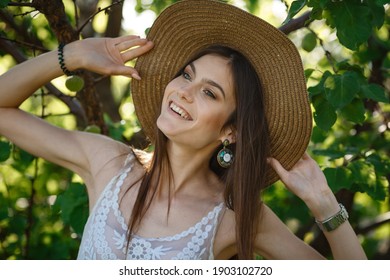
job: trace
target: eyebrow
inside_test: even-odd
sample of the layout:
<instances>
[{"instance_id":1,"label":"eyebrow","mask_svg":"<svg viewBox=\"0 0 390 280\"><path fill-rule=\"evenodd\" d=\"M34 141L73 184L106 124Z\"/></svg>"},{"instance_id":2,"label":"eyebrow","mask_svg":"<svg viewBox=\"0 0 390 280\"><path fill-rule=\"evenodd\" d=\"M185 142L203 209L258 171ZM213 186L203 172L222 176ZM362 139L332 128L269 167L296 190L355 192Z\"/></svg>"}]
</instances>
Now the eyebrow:
<instances>
[{"instance_id":1,"label":"eyebrow","mask_svg":"<svg viewBox=\"0 0 390 280\"><path fill-rule=\"evenodd\" d=\"M222 92L224 98L225 100L226 96L225 93L223 89L219 84L212 80L208 79L204 79L205 82L217 88ZM196 76L196 69L192 61L189 65L191 68L191 69Z\"/></svg>"}]
</instances>

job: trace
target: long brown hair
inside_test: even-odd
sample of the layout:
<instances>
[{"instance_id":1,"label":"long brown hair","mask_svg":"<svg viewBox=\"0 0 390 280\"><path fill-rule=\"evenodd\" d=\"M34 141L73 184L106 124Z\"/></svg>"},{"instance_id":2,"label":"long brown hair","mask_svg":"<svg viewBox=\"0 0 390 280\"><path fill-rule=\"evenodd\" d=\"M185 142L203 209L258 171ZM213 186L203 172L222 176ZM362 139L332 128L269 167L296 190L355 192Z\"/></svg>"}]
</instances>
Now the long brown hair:
<instances>
[{"instance_id":1,"label":"long brown hair","mask_svg":"<svg viewBox=\"0 0 390 280\"><path fill-rule=\"evenodd\" d=\"M207 54L214 54L228 59L230 64L234 83L234 93L236 101L236 109L225 123L224 127L231 127L235 132L236 143L230 145L235 154L235 161L229 169L222 169L216 162L216 155L210 159L210 169L215 172L226 186L224 196L225 204L235 212L238 258L243 259L252 259L254 255L254 241L259 220L259 215L261 203L260 192L265 186L266 159L269 151L269 137L264 108L263 93L258 75L249 61L240 53L228 47L218 45L206 48L199 52L188 61L178 75L182 72L185 66L203 56ZM149 167L142 180L129 223L128 242L130 242L132 235L140 224L158 190L158 186L162 183L163 178L168 178L168 183L172 183L172 174L166 148L167 137L157 128L153 157Z\"/></svg>"}]
</instances>

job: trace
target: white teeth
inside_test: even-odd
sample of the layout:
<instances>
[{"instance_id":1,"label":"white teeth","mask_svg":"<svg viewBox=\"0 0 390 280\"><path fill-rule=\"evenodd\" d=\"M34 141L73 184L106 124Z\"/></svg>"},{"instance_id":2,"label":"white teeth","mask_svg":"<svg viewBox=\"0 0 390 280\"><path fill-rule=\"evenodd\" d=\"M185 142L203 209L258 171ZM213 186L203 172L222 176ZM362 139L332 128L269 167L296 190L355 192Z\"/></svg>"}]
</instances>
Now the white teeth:
<instances>
[{"instance_id":1,"label":"white teeth","mask_svg":"<svg viewBox=\"0 0 390 280\"><path fill-rule=\"evenodd\" d=\"M187 120L189 120L189 115L185 112L179 107L172 102L171 101L170 107L172 110L178 114L183 118Z\"/></svg>"}]
</instances>

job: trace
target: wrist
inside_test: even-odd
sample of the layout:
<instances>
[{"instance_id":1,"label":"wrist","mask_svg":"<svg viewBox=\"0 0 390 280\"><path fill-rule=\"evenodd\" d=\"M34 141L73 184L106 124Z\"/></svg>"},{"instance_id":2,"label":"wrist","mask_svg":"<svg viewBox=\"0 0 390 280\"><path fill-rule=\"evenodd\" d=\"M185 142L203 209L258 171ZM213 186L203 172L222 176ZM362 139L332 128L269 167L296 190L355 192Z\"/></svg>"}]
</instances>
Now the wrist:
<instances>
[{"instance_id":1,"label":"wrist","mask_svg":"<svg viewBox=\"0 0 390 280\"><path fill-rule=\"evenodd\" d=\"M64 53L65 51L65 45L64 43L60 43L58 47L58 52L57 50L59 64L62 71L68 77L65 83L66 87L71 91L75 91L73 92L80 91L84 86L84 82L83 78L78 75L80 75L80 71L74 71L69 69L68 67L69 63L67 65ZM66 54L69 55L69 52ZM70 56L68 57L72 57L74 56Z\"/></svg>"},{"instance_id":2,"label":"wrist","mask_svg":"<svg viewBox=\"0 0 390 280\"><path fill-rule=\"evenodd\" d=\"M82 68L80 63L82 63L82 59L78 53L78 41L75 41L67 44L63 43L60 43L58 47L58 57L60 65L61 66L60 57L60 50L62 47L62 53L63 63L64 67L61 67L62 70L65 74L69 76L74 75L77 70ZM63 68L64 68L70 72L74 72L72 73L66 73Z\"/></svg>"},{"instance_id":3,"label":"wrist","mask_svg":"<svg viewBox=\"0 0 390 280\"><path fill-rule=\"evenodd\" d=\"M335 196L329 187L311 197L312 198L305 201L305 202L315 218L320 221L324 220L333 215L340 210L340 207L338 202Z\"/></svg>"},{"instance_id":4,"label":"wrist","mask_svg":"<svg viewBox=\"0 0 390 280\"><path fill-rule=\"evenodd\" d=\"M348 213L343 205L340 202L339 206L340 208L338 212L328 218L324 220L320 221L316 219L315 221L321 230L327 232L332 231L336 229L342 224L346 221L347 221L349 217Z\"/></svg>"}]
</instances>

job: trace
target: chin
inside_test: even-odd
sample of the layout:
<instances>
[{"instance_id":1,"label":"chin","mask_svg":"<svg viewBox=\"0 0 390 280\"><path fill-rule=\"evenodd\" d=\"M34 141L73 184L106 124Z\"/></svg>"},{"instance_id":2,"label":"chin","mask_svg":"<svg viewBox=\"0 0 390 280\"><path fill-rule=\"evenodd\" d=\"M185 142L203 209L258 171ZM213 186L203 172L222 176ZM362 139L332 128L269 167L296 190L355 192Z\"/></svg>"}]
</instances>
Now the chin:
<instances>
[{"instance_id":1,"label":"chin","mask_svg":"<svg viewBox=\"0 0 390 280\"><path fill-rule=\"evenodd\" d=\"M175 130L177 130L175 123L169 122L162 117L160 116L157 120L157 128L169 139L174 135L178 133L175 133Z\"/></svg>"}]
</instances>

